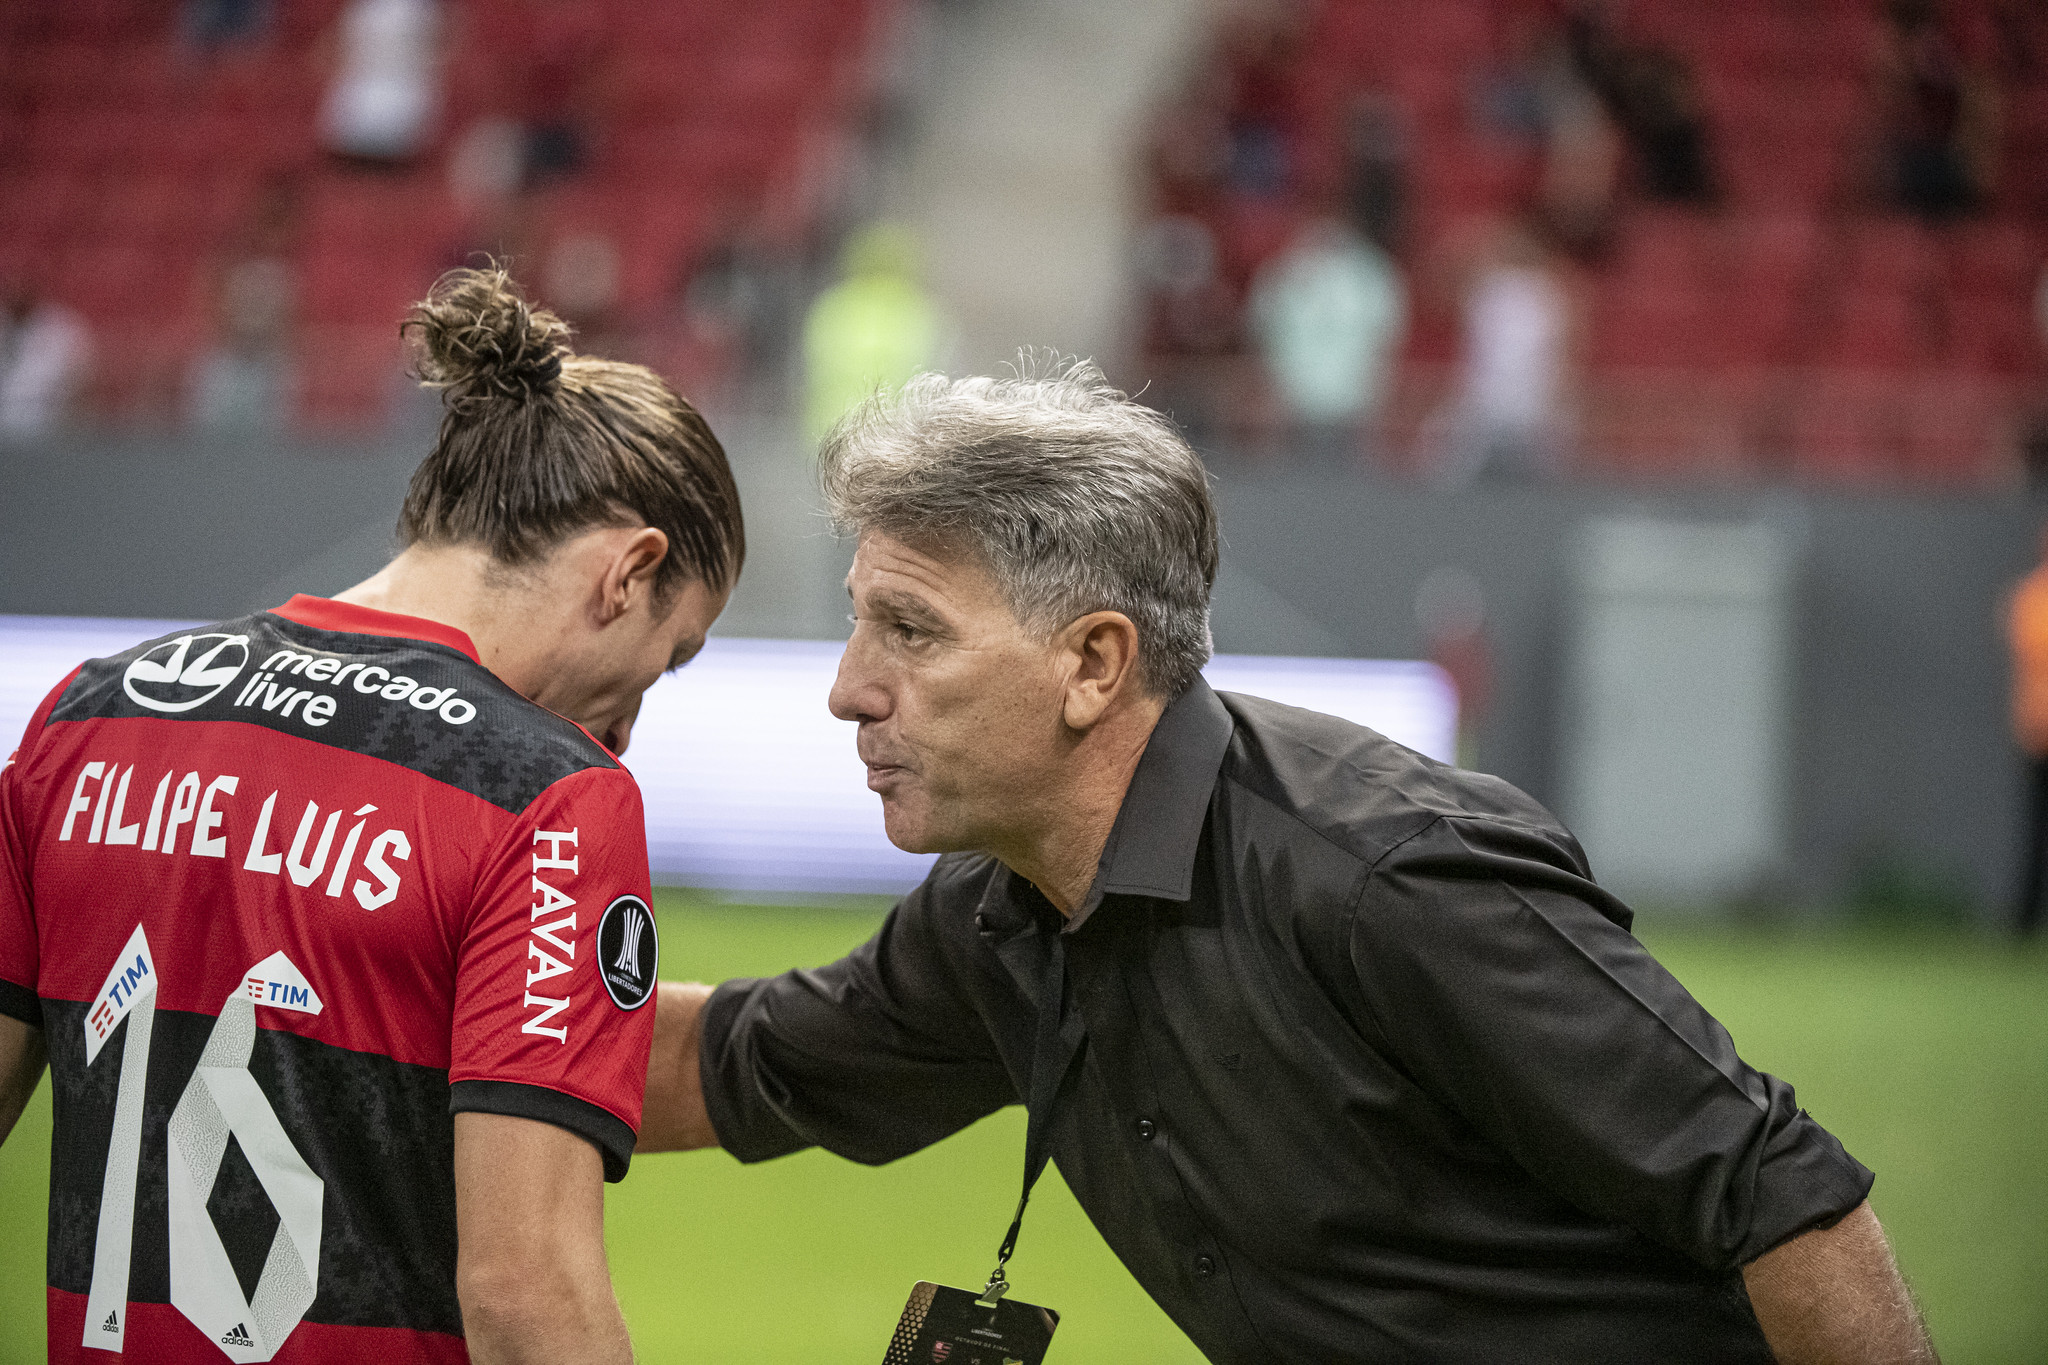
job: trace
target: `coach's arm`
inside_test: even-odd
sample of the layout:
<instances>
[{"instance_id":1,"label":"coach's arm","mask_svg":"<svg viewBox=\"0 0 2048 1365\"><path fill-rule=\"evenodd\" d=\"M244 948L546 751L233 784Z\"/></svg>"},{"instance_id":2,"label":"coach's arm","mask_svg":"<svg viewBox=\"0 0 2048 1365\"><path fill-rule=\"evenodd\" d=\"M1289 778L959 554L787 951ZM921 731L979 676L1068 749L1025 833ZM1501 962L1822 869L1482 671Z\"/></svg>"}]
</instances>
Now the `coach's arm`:
<instances>
[{"instance_id":1,"label":"coach's arm","mask_svg":"<svg viewBox=\"0 0 2048 1365\"><path fill-rule=\"evenodd\" d=\"M4 1143L30 1099L45 1069L46 1057L44 1035L41 1029L7 1015L0 1015L0 1143Z\"/></svg>"},{"instance_id":2,"label":"coach's arm","mask_svg":"<svg viewBox=\"0 0 2048 1365\"><path fill-rule=\"evenodd\" d=\"M701 1014L714 989L707 984L662 982L658 989L655 1026L636 1153L688 1150L720 1145L704 1103L700 1070Z\"/></svg>"},{"instance_id":3,"label":"coach's arm","mask_svg":"<svg viewBox=\"0 0 2048 1365\"><path fill-rule=\"evenodd\" d=\"M1780 1365L1938 1365L1938 1357L1895 1263L1888 1242L1867 1201L1832 1226L1804 1232L1742 1268L1753 1310Z\"/></svg>"},{"instance_id":4,"label":"coach's arm","mask_svg":"<svg viewBox=\"0 0 2048 1365\"><path fill-rule=\"evenodd\" d=\"M456 1280L469 1359L478 1365L630 1365L633 1352L607 1269L603 1236L603 1163L597 1147L579 1135L546 1122L487 1112L457 1112L454 1145L458 1243Z\"/></svg>"}]
</instances>

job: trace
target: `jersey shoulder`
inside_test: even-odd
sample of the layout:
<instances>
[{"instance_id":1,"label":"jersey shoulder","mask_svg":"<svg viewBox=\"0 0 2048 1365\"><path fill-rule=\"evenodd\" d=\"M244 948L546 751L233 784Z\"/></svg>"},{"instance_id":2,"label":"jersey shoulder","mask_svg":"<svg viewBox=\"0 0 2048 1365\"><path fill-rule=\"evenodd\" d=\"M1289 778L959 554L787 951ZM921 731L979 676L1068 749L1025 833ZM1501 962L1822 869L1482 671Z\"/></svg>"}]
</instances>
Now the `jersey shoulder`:
<instances>
[{"instance_id":1,"label":"jersey shoulder","mask_svg":"<svg viewBox=\"0 0 2048 1365\"><path fill-rule=\"evenodd\" d=\"M83 663L49 711L45 724L98 720L247 725L404 767L517 815L561 779L592 769L614 771L629 782L620 763L578 725L522 697L474 659L451 646L410 638L320 629L267 611L147 640L120 654Z\"/></svg>"}]
</instances>

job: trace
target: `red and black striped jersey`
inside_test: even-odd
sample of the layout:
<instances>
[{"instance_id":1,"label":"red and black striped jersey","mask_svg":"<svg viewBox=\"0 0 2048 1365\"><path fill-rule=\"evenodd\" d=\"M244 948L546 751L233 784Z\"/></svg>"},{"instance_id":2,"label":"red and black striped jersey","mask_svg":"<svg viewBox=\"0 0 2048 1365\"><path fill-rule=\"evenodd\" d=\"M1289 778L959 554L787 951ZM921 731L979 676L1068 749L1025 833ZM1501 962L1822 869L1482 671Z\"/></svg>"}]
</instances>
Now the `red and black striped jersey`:
<instances>
[{"instance_id":1,"label":"red and black striped jersey","mask_svg":"<svg viewBox=\"0 0 2048 1365\"><path fill-rule=\"evenodd\" d=\"M52 1361L108 1360L107 1351L159 1365L219 1361L464 1361L457 1295L452 1113L475 1109L553 1122L595 1143L611 1180L624 1176L640 1118L657 962L641 801L633 778L582 728L522 698L481 665L467 636L435 623L302 596L276 610L164 638L82 666L44 701L0 779L0 1010L44 1029L55 1110L49 1230L49 1348Z\"/></svg>"}]
</instances>

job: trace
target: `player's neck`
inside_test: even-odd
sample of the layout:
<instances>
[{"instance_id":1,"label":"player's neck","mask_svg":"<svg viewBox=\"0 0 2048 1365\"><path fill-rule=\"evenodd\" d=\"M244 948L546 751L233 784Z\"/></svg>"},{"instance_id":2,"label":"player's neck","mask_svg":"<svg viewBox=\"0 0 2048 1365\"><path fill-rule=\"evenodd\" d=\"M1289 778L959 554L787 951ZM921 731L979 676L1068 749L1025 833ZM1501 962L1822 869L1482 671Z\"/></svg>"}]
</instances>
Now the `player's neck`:
<instances>
[{"instance_id":1,"label":"player's neck","mask_svg":"<svg viewBox=\"0 0 2048 1365\"><path fill-rule=\"evenodd\" d=\"M374 576L335 596L335 600L386 612L426 619L465 632L476 646L480 660L501 677L527 672L528 657L549 634L536 619L548 594L538 575L509 571L482 548L466 546L413 546L407 548Z\"/></svg>"}]
</instances>

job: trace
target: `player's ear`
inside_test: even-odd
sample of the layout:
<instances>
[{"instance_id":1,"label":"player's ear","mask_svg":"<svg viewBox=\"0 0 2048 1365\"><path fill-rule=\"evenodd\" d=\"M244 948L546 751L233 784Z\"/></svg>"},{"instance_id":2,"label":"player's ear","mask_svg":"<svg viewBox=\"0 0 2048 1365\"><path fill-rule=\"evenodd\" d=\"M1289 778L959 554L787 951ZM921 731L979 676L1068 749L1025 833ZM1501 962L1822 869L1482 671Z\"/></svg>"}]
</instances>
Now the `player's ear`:
<instances>
[{"instance_id":1,"label":"player's ear","mask_svg":"<svg viewBox=\"0 0 2048 1365\"><path fill-rule=\"evenodd\" d=\"M652 600L655 594L656 576L668 553L669 543L666 534L657 528L642 527L614 545L605 562L600 595L599 624L607 625L625 614L635 603Z\"/></svg>"},{"instance_id":2,"label":"player's ear","mask_svg":"<svg viewBox=\"0 0 2048 1365\"><path fill-rule=\"evenodd\" d=\"M1083 731L1093 727L1121 696L1139 687L1137 630L1131 620L1120 612L1102 611L1080 617L1061 632L1057 641L1066 675L1062 718L1069 727Z\"/></svg>"}]
</instances>

